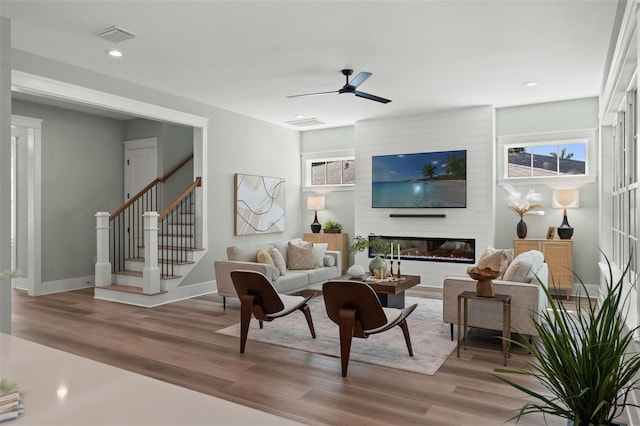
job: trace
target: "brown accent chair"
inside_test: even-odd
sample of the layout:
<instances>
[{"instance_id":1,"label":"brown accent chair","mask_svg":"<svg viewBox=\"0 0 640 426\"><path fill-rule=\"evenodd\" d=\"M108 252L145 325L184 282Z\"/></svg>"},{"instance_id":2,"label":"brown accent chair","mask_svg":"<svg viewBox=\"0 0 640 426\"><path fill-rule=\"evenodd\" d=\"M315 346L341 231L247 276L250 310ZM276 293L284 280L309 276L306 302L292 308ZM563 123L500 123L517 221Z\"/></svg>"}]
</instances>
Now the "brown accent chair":
<instances>
[{"instance_id":1,"label":"brown accent chair","mask_svg":"<svg viewBox=\"0 0 640 426\"><path fill-rule=\"evenodd\" d=\"M323 285L323 293L328 317L339 326L341 354L342 376L346 378L348 367L352 337L367 338L371 335L383 332L397 326L402 329L409 354L412 358L413 354L406 318L416 309L417 304L401 309L383 307L373 289L367 283L355 281L329 281Z\"/></svg>"},{"instance_id":2,"label":"brown accent chair","mask_svg":"<svg viewBox=\"0 0 640 426\"><path fill-rule=\"evenodd\" d=\"M244 353L252 313L259 322L261 330L263 326L263 321L271 321L277 318L285 316L297 310L304 312L312 337L316 337L310 310L307 303L314 295L309 295L308 297L279 294L266 276L259 272L248 270L235 270L230 273L233 284L241 303L241 330L240 353Z\"/></svg>"}]
</instances>

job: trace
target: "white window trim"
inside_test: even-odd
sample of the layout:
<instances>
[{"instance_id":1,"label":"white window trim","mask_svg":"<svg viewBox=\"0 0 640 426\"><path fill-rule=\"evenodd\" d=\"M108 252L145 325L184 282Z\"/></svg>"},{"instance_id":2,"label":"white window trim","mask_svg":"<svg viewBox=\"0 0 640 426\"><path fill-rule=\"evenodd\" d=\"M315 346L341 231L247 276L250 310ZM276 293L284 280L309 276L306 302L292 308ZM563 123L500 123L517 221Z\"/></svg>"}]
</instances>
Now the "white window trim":
<instances>
[{"instance_id":1,"label":"white window trim","mask_svg":"<svg viewBox=\"0 0 640 426\"><path fill-rule=\"evenodd\" d=\"M344 191L355 191L355 184L325 185L309 185L311 178L311 163L318 161L330 161L351 160L355 160L355 150L338 150L336 151L329 151L305 153L301 154L301 170L302 174L301 179L302 184L301 191L304 192L321 192Z\"/></svg>"},{"instance_id":2,"label":"white window trim","mask_svg":"<svg viewBox=\"0 0 640 426\"><path fill-rule=\"evenodd\" d=\"M507 183L514 184L546 184L552 186L572 186L595 182L597 175L597 150L598 132L597 128L564 131L517 135L497 136L497 163L499 167L498 174L498 184L502 185ZM529 146L559 145L586 141L587 145L585 175L575 176L547 176L525 177L507 177L508 165L508 159L506 153L509 148Z\"/></svg>"}]
</instances>

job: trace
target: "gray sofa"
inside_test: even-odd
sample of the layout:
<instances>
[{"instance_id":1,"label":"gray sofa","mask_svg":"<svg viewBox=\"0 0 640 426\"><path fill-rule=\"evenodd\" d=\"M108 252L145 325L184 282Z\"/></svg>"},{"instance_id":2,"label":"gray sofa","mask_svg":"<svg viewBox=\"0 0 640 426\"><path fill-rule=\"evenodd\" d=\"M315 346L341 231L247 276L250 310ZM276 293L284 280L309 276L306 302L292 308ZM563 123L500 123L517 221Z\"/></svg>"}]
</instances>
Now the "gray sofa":
<instances>
[{"instance_id":1,"label":"gray sofa","mask_svg":"<svg viewBox=\"0 0 640 426\"><path fill-rule=\"evenodd\" d=\"M254 270L262 273L271 280L278 293L289 294L294 293L325 282L329 280L340 276L341 255L339 251L325 251L322 261L322 266L317 266L313 269L295 270L287 270L283 273L276 271L276 267L257 261L257 254L260 249L267 251L272 247L280 252L284 260L288 263L287 248L288 241L279 241L274 243L236 245L227 247L227 260L219 260L214 262L215 272L218 294L223 297L223 304L226 309L226 297L238 298L229 273L234 270ZM299 244L303 241L298 238L289 241L295 244Z\"/></svg>"}]
</instances>

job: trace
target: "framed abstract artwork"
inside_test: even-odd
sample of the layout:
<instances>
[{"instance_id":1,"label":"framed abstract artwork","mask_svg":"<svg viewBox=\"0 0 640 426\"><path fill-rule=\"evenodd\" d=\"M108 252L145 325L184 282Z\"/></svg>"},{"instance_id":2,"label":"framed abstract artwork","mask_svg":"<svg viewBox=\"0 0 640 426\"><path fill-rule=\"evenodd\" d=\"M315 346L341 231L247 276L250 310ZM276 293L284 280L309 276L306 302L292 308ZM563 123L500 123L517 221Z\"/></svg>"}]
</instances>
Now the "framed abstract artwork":
<instances>
[{"instance_id":1,"label":"framed abstract artwork","mask_svg":"<svg viewBox=\"0 0 640 426\"><path fill-rule=\"evenodd\" d=\"M283 232L285 228L285 180L281 178L241 174L235 174L235 235L246 235Z\"/></svg>"}]
</instances>

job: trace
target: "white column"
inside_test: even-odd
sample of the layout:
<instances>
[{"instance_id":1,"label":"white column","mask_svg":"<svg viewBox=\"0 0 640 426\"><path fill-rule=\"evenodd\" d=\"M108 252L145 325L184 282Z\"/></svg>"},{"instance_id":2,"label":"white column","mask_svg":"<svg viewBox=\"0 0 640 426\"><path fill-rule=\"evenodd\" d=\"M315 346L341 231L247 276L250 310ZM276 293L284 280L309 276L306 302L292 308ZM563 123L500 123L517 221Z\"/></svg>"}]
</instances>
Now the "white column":
<instances>
[{"instance_id":1,"label":"white column","mask_svg":"<svg viewBox=\"0 0 640 426\"><path fill-rule=\"evenodd\" d=\"M146 294L154 294L161 292L160 275L160 270L158 266L158 227L157 222L159 214L156 212L147 212L143 214L144 222L144 247L145 265L143 271L143 292Z\"/></svg>"},{"instance_id":2,"label":"white column","mask_svg":"<svg viewBox=\"0 0 640 426\"><path fill-rule=\"evenodd\" d=\"M97 245L95 271L95 286L100 287L107 286L112 284L112 278L111 276L112 266L109 260L109 212L97 212L95 216L96 218L96 229L97 233L96 237Z\"/></svg>"}]
</instances>

